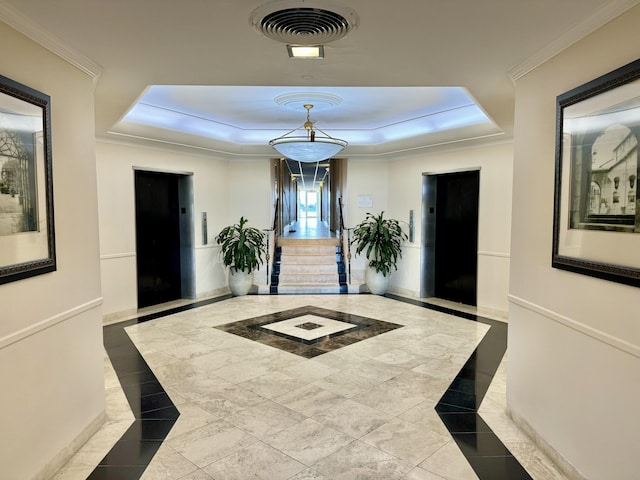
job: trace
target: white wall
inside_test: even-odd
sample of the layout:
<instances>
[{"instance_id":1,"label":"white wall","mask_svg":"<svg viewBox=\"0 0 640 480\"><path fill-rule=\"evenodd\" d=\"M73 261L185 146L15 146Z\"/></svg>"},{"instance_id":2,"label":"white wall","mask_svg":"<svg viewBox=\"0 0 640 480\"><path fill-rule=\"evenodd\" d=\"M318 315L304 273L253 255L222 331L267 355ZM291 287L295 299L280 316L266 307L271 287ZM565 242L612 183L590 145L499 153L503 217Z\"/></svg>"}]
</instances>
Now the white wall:
<instances>
[{"instance_id":1,"label":"white wall","mask_svg":"<svg viewBox=\"0 0 640 480\"><path fill-rule=\"evenodd\" d=\"M215 233L228 224L237 223L242 215L249 220L247 225L262 230L271 229L274 207L271 191L271 160L235 160L229 161L227 182L229 190L229 206L226 224L216 227ZM258 270L254 271L254 285L267 285L267 267L264 263Z\"/></svg>"},{"instance_id":2,"label":"white wall","mask_svg":"<svg viewBox=\"0 0 640 480\"><path fill-rule=\"evenodd\" d=\"M509 345L508 404L516 419L538 436L540 441L586 478L626 480L637 479L640 471L640 413L638 409L640 394L640 289L551 268L554 184L555 110L556 96L608 72L639 58L638 27L640 23L640 7L635 7L526 75L516 82L516 114Z\"/></svg>"},{"instance_id":3,"label":"white wall","mask_svg":"<svg viewBox=\"0 0 640 480\"><path fill-rule=\"evenodd\" d=\"M229 205L227 221L237 223L242 215L249 219L248 225L260 229L266 229L271 227L274 207L271 198L270 162L266 160L247 161L241 160L229 161L227 185L229 190Z\"/></svg>"},{"instance_id":4,"label":"white wall","mask_svg":"<svg viewBox=\"0 0 640 480\"><path fill-rule=\"evenodd\" d=\"M388 204L386 208L389 216L408 223L410 210L414 210L415 236L414 242L406 242L403 248L403 257L398 265L398 271L392 275L390 289L419 297L420 290L422 190L423 173L437 174L454 170L480 168L479 228L478 237L478 282L477 301L479 309L506 313L508 309L507 297L509 272L513 147L510 142L496 145L452 149L448 151L426 151L405 156L390 162L386 173Z\"/></svg>"},{"instance_id":5,"label":"white wall","mask_svg":"<svg viewBox=\"0 0 640 480\"><path fill-rule=\"evenodd\" d=\"M100 252L105 316L113 318L135 312L137 307L135 213L134 168L193 174L196 281L196 296L200 297L226 290L227 283L225 270L220 260L219 249L215 242L215 235L226 225L238 222L241 215L249 218L249 225L261 229L269 227L271 207L269 167L269 160L237 160L229 161L202 154L191 154L162 149L103 142L99 140L97 147L98 194L100 227ZM204 245L202 239L201 212L206 212L208 221L208 243ZM258 283L262 277L261 272L255 272L255 279Z\"/></svg>"},{"instance_id":6,"label":"white wall","mask_svg":"<svg viewBox=\"0 0 640 480\"><path fill-rule=\"evenodd\" d=\"M3 75L51 96L53 173L57 271L0 286L0 383L2 390L0 397L1 424L0 431L0 477L10 479L47 478L70 454L70 447L75 446L98 426L104 415L103 359L95 162L93 92L92 78L0 22L0 43L8 47L0 50L0 70Z\"/></svg>"},{"instance_id":7,"label":"white wall","mask_svg":"<svg viewBox=\"0 0 640 480\"><path fill-rule=\"evenodd\" d=\"M251 226L262 229L269 228L273 209L270 190L270 166L268 161L234 159L227 161L203 155L192 155L157 149L98 142L97 152L98 166L102 277L105 313L112 316L133 312L136 308L135 237L133 166L179 172L193 172L194 178L197 295L202 296L226 288L226 278L213 237L224 225L237 222L241 215L248 218ZM349 159L347 165L346 194L344 200L345 226L354 227L370 212L376 214L384 210L386 216L409 223L409 210L414 209L416 241L405 243L398 271L391 276L391 290L416 296L420 293L420 264L422 172L436 173L465 168L481 168L478 269L478 308L506 313L510 247L512 148L511 143L409 155L391 162L367 159ZM364 283L365 258L354 255L352 259L352 283ZM202 247L199 220L201 211L208 211L209 245ZM371 197L372 207L358 207L358 197ZM265 284L264 267L253 276L256 284Z\"/></svg>"},{"instance_id":8,"label":"white wall","mask_svg":"<svg viewBox=\"0 0 640 480\"><path fill-rule=\"evenodd\" d=\"M374 161L367 159L348 159L346 174L346 194L343 200L343 209L346 228L353 228L364 219L367 213L378 214L385 210L385 218L392 218L388 211L388 192L389 188L388 177L388 163L380 160ZM356 256L353 248L351 264L351 283L356 284L365 282L364 272L366 267L366 259L363 254ZM371 198L371 207L358 207L358 197Z\"/></svg>"}]
</instances>

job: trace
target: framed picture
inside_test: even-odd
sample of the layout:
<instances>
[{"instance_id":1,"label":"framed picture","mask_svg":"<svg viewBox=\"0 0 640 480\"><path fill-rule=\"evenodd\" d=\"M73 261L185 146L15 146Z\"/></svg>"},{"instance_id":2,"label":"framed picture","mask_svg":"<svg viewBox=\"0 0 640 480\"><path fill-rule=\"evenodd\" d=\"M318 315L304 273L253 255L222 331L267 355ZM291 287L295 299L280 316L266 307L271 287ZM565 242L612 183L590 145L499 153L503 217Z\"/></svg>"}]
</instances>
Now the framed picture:
<instances>
[{"instance_id":1,"label":"framed picture","mask_svg":"<svg viewBox=\"0 0 640 480\"><path fill-rule=\"evenodd\" d=\"M635 286L640 286L640 197L638 193L638 179L640 175L640 161L638 155L638 144L640 137L640 59L557 97L557 125L553 249L552 266L558 268Z\"/></svg>"},{"instance_id":2,"label":"framed picture","mask_svg":"<svg viewBox=\"0 0 640 480\"><path fill-rule=\"evenodd\" d=\"M52 178L52 162L50 128L50 100L49 96L0 75L0 284L6 283L56 270Z\"/></svg>"}]
</instances>

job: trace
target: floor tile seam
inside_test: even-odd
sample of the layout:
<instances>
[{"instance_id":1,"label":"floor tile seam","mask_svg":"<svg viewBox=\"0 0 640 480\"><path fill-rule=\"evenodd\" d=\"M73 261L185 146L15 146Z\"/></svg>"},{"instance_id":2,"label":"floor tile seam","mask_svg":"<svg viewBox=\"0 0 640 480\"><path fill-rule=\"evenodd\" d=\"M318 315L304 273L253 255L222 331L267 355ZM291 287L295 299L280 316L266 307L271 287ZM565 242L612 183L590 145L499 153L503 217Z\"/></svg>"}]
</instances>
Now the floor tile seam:
<instances>
[{"instance_id":1,"label":"floor tile seam","mask_svg":"<svg viewBox=\"0 0 640 480\"><path fill-rule=\"evenodd\" d=\"M351 441L347 444L342 446L323 457L319 459L312 463L308 464L291 456L280 448L276 447L265 442L266 445L276 450L297 462L303 465L307 468L310 469L322 462L342 449L346 448L350 446L354 443L362 441L349 435L343 432L339 432L352 437ZM361 443L366 443L365 441ZM384 451L379 449L377 450Z\"/></svg>"},{"instance_id":2,"label":"floor tile seam","mask_svg":"<svg viewBox=\"0 0 640 480\"><path fill-rule=\"evenodd\" d=\"M474 391L472 392L469 391L461 388L449 388L445 391L450 391L459 393L471 396L478 396L479 394Z\"/></svg>"},{"instance_id":3,"label":"floor tile seam","mask_svg":"<svg viewBox=\"0 0 640 480\"><path fill-rule=\"evenodd\" d=\"M175 448L165 439L162 444L160 448L164 449L168 449L174 454L179 456L183 460L194 466L197 470L202 470L202 468L197 465L192 461L190 460L179 451ZM192 472L190 473L185 475L185 476L189 476Z\"/></svg>"},{"instance_id":4,"label":"floor tile seam","mask_svg":"<svg viewBox=\"0 0 640 480\"><path fill-rule=\"evenodd\" d=\"M518 461L516 457L512 455L467 455L467 458L474 459L512 459Z\"/></svg>"},{"instance_id":5,"label":"floor tile seam","mask_svg":"<svg viewBox=\"0 0 640 480\"><path fill-rule=\"evenodd\" d=\"M124 439L119 439L117 443L124 445L131 444L141 444L139 443L148 444L155 444L164 442L162 440L154 439L138 439L134 440L134 439L130 440Z\"/></svg>"},{"instance_id":6,"label":"floor tile seam","mask_svg":"<svg viewBox=\"0 0 640 480\"><path fill-rule=\"evenodd\" d=\"M379 447L373 443L369 443L365 441L363 443L393 457L400 462L410 465L412 469L417 467L435 453L435 451L429 454L417 461L406 458L395 453ZM452 440L447 440L443 445L436 450L436 451L442 448Z\"/></svg>"},{"instance_id":7,"label":"floor tile seam","mask_svg":"<svg viewBox=\"0 0 640 480\"><path fill-rule=\"evenodd\" d=\"M409 410L410 410L416 406L411 407L403 412L396 414L389 413L382 410L376 407L374 407L365 404L352 397L346 397L341 403L343 403L347 401L351 401L357 403L361 406L373 410L382 415L390 417L391 418L378 428L379 428L393 420L398 419L404 421L408 423L412 423L399 417L404 414ZM330 406L327 410L331 408Z\"/></svg>"},{"instance_id":8,"label":"floor tile seam","mask_svg":"<svg viewBox=\"0 0 640 480\"><path fill-rule=\"evenodd\" d=\"M124 387L122 387L122 390L128 390L126 389L132 390L140 386L147 385L158 385L162 386L162 383L158 380L151 380L132 385L128 385ZM150 394L140 395L138 396L141 398L162 393L161 391L159 392L155 392ZM110 388L114 388L116 387L112 387Z\"/></svg>"},{"instance_id":9,"label":"floor tile seam","mask_svg":"<svg viewBox=\"0 0 640 480\"><path fill-rule=\"evenodd\" d=\"M215 464L233 456L242 451L254 446L258 443L262 443L265 445L270 446L256 437L257 441L252 443L248 445L243 446L224 455L216 459L211 462L206 464L207 465L200 466L187 458L188 461L193 464L200 470L206 471L207 468ZM233 426L237 429L238 427Z\"/></svg>"},{"instance_id":10,"label":"floor tile seam","mask_svg":"<svg viewBox=\"0 0 640 480\"><path fill-rule=\"evenodd\" d=\"M145 418L139 416L135 416L136 415L146 415L156 413L162 411L167 411L171 409L178 410L172 400L170 405L166 406L157 408L141 410L137 407L135 412L134 410L134 419L143 421L148 420L152 420L152 418ZM153 418L157 420L162 420L162 418ZM166 396L170 399L170 397Z\"/></svg>"}]
</instances>

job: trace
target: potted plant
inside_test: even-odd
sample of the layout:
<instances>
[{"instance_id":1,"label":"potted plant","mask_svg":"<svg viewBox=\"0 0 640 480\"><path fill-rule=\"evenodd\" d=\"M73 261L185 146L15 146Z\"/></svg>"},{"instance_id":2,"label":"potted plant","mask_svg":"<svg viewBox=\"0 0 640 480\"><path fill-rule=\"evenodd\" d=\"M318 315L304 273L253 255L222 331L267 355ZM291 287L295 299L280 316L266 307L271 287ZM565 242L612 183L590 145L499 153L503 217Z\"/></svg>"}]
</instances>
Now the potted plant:
<instances>
[{"instance_id":1,"label":"potted plant","mask_svg":"<svg viewBox=\"0 0 640 480\"><path fill-rule=\"evenodd\" d=\"M363 252L368 260L368 267L366 271L366 283L372 293L380 295L384 294L388 287L391 269L397 269L396 262L401 256L401 242L407 239L407 235L402 230L399 221L392 219L383 219L384 211L377 215L367 213L365 219L354 228L352 243L356 246L356 254Z\"/></svg>"},{"instance_id":2,"label":"potted plant","mask_svg":"<svg viewBox=\"0 0 640 480\"><path fill-rule=\"evenodd\" d=\"M229 287L233 296L246 295L249 291L253 283L253 272L263 263L266 252L265 241L265 234L257 228L246 226L248 220L241 216L239 223L223 228L214 240L220 245L224 265L229 268Z\"/></svg>"}]
</instances>

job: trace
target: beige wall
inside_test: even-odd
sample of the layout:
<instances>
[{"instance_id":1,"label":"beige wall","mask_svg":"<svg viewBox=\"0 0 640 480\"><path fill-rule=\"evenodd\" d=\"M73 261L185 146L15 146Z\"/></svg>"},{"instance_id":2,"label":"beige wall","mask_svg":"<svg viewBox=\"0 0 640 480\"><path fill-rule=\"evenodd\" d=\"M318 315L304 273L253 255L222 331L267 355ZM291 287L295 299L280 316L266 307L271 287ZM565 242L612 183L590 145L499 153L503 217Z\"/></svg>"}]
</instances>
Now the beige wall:
<instances>
[{"instance_id":1,"label":"beige wall","mask_svg":"<svg viewBox=\"0 0 640 480\"><path fill-rule=\"evenodd\" d=\"M353 228L364 219L367 213L377 214L385 210L385 217L391 218L388 214L388 172L389 168L387 162L378 160L374 161L363 159L348 159L346 173L346 193L343 200L344 219L346 228ZM364 255L356 256L353 248L351 264L351 283L358 284L365 282L366 259ZM371 207L358 207L358 197L371 199Z\"/></svg>"},{"instance_id":2,"label":"beige wall","mask_svg":"<svg viewBox=\"0 0 640 480\"><path fill-rule=\"evenodd\" d=\"M133 177L133 167L193 173L194 183L196 258L196 288L198 297L225 290L226 280L213 237L222 227L244 215L252 225L262 229L269 227L272 214L269 161L223 160L203 155L192 155L157 149L98 142L97 151L98 167L102 278L105 315L116 317L136 310L135 231ZM430 152L406 156L393 162L365 159L352 159L347 161L344 206L346 227L355 227L368 212L377 213L384 210L388 216L408 223L410 210L414 209L416 238L414 242L405 242L398 271L392 274L390 290L418 297L420 290L420 264L422 172L435 173L467 168L481 168L478 270L478 306L488 311L506 313L510 247L510 206L512 174L512 145L508 143L471 148L462 148L447 152ZM364 282L365 259L361 256L353 256L351 265L352 283ZM202 246L199 219L201 211L208 211L209 245ZM358 207L358 197L371 197L372 207ZM254 275L256 284L265 284L264 267Z\"/></svg>"},{"instance_id":3,"label":"beige wall","mask_svg":"<svg viewBox=\"0 0 640 480\"><path fill-rule=\"evenodd\" d=\"M515 417L585 477L592 479L636 479L640 470L639 402L640 396L640 316L640 289L551 268L556 96L640 57L638 34L640 22L640 6L629 11L518 80L516 86L516 115L509 343L508 404Z\"/></svg>"},{"instance_id":4,"label":"beige wall","mask_svg":"<svg viewBox=\"0 0 640 480\"><path fill-rule=\"evenodd\" d=\"M250 226L262 229L269 227L271 218L270 173L268 160L240 160L228 162L222 159L202 154L190 154L161 149L102 142L98 142L96 152L98 179L98 195L100 226L100 244L104 303L103 310L108 320L132 313L137 309L134 168L193 174L196 297L201 297L214 293L226 291L226 274L220 260L219 249L215 242L215 236L226 225L238 222L240 216L248 217ZM206 212L208 221L208 244L203 244L200 218L202 212ZM255 283L266 282L262 277L262 272L258 270L255 274Z\"/></svg>"},{"instance_id":5,"label":"beige wall","mask_svg":"<svg viewBox=\"0 0 640 480\"><path fill-rule=\"evenodd\" d=\"M387 209L390 215L408 223L410 210L414 210L415 238L413 243L406 242L403 251L403 257L398 265L398 271L391 276L391 289L417 296L420 292L422 189L423 173L437 174L454 170L480 168L477 301L479 309L494 312L506 313L508 308L507 294L509 273L513 147L511 142L478 147L454 148L447 151L429 151L400 158L390 162L388 170L388 189L389 203Z\"/></svg>"},{"instance_id":6,"label":"beige wall","mask_svg":"<svg viewBox=\"0 0 640 480\"><path fill-rule=\"evenodd\" d=\"M51 96L53 171L57 271L0 286L0 383L2 390L0 397L1 424L0 431L0 477L10 479L46 478L64 461L70 449L98 425L104 414L104 396L102 330L94 139L93 83L90 77L0 22L0 43L5 46L0 52L0 70L3 75Z\"/></svg>"}]
</instances>

